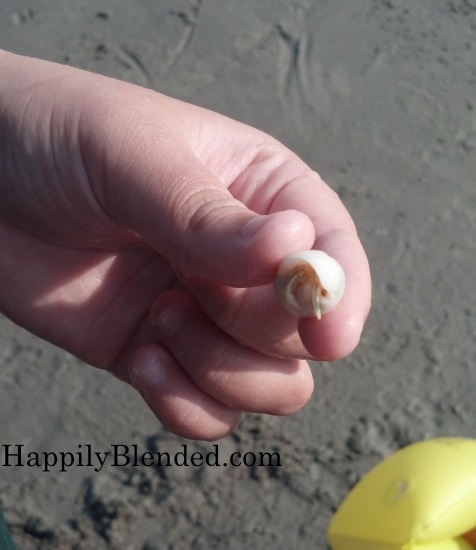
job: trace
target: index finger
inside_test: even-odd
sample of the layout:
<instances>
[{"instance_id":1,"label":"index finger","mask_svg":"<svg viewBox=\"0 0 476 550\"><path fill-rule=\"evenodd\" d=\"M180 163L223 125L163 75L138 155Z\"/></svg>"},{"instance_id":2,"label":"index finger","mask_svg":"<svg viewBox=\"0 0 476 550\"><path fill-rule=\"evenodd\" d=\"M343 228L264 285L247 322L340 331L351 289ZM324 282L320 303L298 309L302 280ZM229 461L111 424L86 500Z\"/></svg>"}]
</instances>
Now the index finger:
<instances>
[{"instance_id":1,"label":"index finger","mask_svg":"<svg viewBox=\"0 0 476 550\"><path fill-rule=\"evenodd\" d=\"M370 310L371 298L371 279L369 266L366 254L358 236L355 225L349 213L336 193L327 186L316 172L311 172L293 180L283 186L273 202L272 210L295 209L304 213L310 218L314 225L316 237L312 248L325 251L342 265L346 276L346 290L337 308L327 314L320 320L309 318L299 319L298 327L302 342L311 355L322 360L336 360L349 354L358 344L364 324Z\"/></svg>"}]
</instances>

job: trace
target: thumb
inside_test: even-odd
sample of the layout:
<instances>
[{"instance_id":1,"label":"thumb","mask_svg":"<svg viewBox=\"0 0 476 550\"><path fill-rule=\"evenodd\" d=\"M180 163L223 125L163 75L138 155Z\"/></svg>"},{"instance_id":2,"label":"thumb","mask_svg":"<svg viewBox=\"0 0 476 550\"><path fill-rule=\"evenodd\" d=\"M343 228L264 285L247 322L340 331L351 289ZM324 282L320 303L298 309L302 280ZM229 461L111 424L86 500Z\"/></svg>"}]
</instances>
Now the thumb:
<instances>
[{"instance_id":1,"label":"thumb","mask_svg":"<svg viewBox=\"0 0 476 550\"><path fill-rule=\"evenodd\" d=\"M167 258L182 275L209 279L231 286L255 286L270 282L275 274L277 264L287 255L312 246L315 237L313 224L305 214L294 210L282 211L269 214L257 214L249 209L232 195L222 182L201 164L192 152L187 152L184 147L177 143L170 155L164 155L163 149L161 156L165 161L127 163L122 169L125 173L118 179L129 183L113 187L120 192L119 209L122 222L143 238L156 250Z\"/></svg>"}]
</instances>

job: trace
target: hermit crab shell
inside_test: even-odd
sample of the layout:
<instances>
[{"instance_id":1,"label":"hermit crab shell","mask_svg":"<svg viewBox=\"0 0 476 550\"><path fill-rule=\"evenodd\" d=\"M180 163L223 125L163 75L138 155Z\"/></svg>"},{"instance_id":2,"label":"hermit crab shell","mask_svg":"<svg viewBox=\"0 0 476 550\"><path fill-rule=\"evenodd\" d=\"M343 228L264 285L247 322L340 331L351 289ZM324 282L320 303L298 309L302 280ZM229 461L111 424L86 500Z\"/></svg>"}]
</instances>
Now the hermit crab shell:
<instances>
[{"instance_id":1,"label":"hermit crab shell","mask_svg":"<svg viewBox=\"0 0 476 550\"><path fill-rule=\"evenodd\" d=\"M345 283L345 277L343 269L337 261L322 251L308 250L291 255L283 260L278 270L274 285L275 293L280 304L290 313L299 317L315 317L320 320L322 315L335 308L344 293Z\"/></svg>"}]
</instances>

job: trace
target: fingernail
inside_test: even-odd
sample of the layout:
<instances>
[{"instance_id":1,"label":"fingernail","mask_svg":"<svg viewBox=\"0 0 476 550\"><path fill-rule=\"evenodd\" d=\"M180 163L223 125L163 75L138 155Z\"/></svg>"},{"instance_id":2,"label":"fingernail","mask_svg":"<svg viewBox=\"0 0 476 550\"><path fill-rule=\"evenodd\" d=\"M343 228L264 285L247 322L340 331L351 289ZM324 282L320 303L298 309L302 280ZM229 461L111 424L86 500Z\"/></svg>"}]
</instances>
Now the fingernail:
<instances>
[{"instance_id":1,"label":"fingernail","mask_svg":"<svg viewBox=\"0 0 476 550\"><path fill-rule=\"evenodd\" d=\"M167 364L169 360L167 356L167 352L158 347L153 349L149 349L141 354L133 366L130 371L130 376L132 384L139 388L143 388L147 386L155 386L164 384L167 378Z\"/></svg>"},{"instance_id":2,"label":"fingernail","mask_svg":"<svg viewBox=\"0 0 476 550\"><path fill-rule=\"evenodd\" d=\"M180 302L176 302L169 305L164 309L157 312L153 311L151 312L150 321L153 327L159 330L164 336L172 336L179 328L182 324L184 317L184 307Z\"/></svg>"}]
</instances>

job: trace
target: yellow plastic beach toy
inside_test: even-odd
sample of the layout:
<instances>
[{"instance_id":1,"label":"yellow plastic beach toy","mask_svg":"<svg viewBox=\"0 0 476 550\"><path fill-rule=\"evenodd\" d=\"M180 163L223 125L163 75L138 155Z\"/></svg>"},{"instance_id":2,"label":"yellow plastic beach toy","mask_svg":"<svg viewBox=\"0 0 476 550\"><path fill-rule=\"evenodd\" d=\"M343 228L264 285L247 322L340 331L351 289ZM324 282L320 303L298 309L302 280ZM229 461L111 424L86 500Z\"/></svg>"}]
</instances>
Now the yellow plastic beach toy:
<instances>
[{"instance_id":1,"label":"yellow plastic beach toy","mask_svg":"<svg viewBox=\"0 0 476 550\"><path fill-rule=\"evenodd\" d=\"M348 495L332 520L326 537L334 550L472 550L476 548L476 440L452 438L423 441L404 448L380 463L365 476Z\"/></svg>"}]
</instances>

